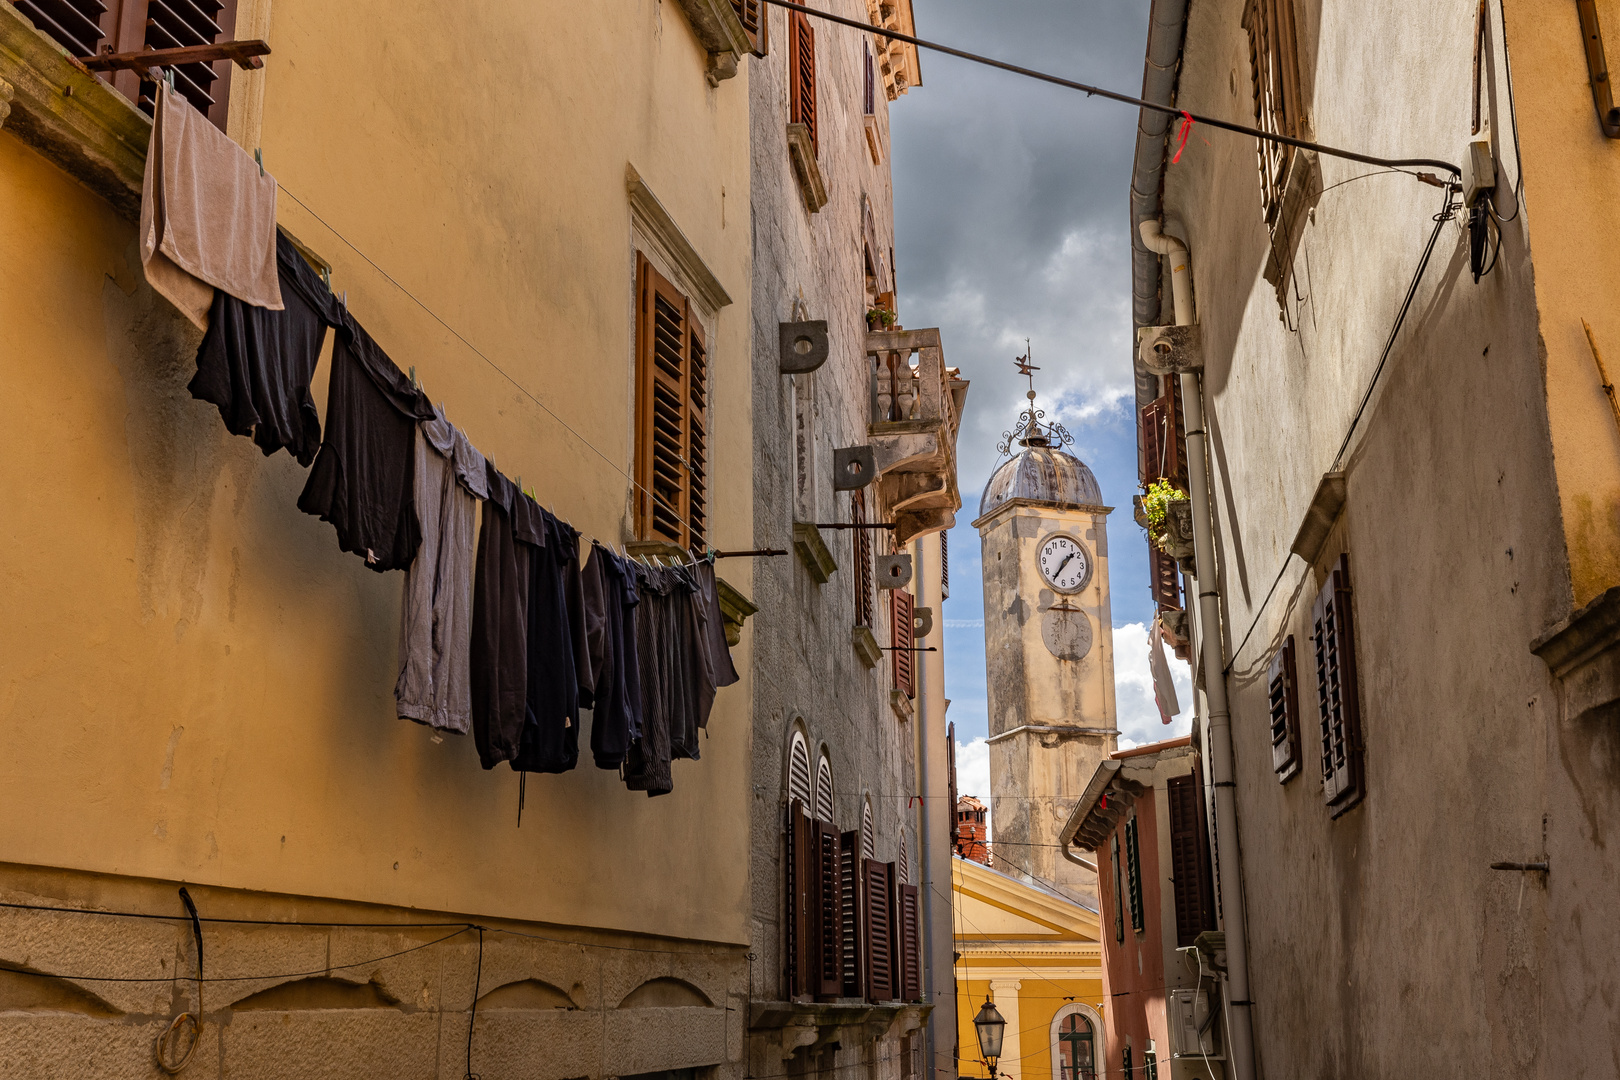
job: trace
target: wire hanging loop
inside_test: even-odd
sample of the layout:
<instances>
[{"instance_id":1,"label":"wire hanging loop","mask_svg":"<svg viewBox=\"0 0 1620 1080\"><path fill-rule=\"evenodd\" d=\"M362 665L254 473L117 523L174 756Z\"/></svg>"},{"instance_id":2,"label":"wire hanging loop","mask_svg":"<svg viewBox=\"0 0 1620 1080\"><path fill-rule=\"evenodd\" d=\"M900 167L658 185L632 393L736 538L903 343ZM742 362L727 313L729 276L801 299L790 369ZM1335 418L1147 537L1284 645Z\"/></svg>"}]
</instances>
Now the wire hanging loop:
<instances>
[{"instance_id":1,"label":"wire hanging loop","mask_svg":"<svg viewBox=\"0 0 1620 1080\"><path fill-rule=\"evenodd\" d=\"M197 958L197 1008L195 1013L183 1012L176 1016L165 1030L156 1037L154 1047L157 1066L167 1075L177 1075L188 1066L199 1046L202 1032L203 1000L203 946L198 909L184 886L178 892L191 918ZM176 1057L178 1047L184 1038L184 1029L190 1027L190 1039L183 1054Z\"/></svg>"},{"instance_id":2,"label":"wire hanging loop","mask_svg":"<svg viewBox=\"0 0 1620 1080\"><path fill-rule=\"evenodd\" d=\"M1195 121L1193 115L1184 110L1179 114L1183 117L1177 138L1177 147L1174 154L1170 160L1170 164L1177 164L1186 146L1188 138Z\"/></svg>"}]
</instances>

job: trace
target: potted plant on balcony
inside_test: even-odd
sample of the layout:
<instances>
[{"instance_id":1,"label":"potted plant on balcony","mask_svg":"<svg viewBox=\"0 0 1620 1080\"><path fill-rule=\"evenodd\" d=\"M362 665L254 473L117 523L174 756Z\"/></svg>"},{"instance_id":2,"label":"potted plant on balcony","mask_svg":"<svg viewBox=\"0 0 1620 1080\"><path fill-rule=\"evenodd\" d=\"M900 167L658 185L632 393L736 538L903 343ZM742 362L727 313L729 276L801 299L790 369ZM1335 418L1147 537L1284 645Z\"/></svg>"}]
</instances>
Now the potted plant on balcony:
<instances>
[{"instance_id":1,"label":"potted plant on balcony","mask_svg":"<svg viewBox=\"0 0 1620 1080\"><path fill-rule=\"evenodd\" d=\"M1174 487L1168 480L1161 478L1150 484L1140 502L1148 533L1159 550L1175 559L1184 571L1194 573L1191 504L1187 494Z\"/></svg>"},{"instance_id":2,"label":"potted plant on balcony","mask_svg":"<svg viewBox=\"0 0 1620 1080\"><path fill-rule=\"evenodd\" d=\"M876 306L869 309L866 314L866 320L869 331L874 332L889 330L896 322L896 316L894 312L885 307Z\"/></svg>"}]
</instances>

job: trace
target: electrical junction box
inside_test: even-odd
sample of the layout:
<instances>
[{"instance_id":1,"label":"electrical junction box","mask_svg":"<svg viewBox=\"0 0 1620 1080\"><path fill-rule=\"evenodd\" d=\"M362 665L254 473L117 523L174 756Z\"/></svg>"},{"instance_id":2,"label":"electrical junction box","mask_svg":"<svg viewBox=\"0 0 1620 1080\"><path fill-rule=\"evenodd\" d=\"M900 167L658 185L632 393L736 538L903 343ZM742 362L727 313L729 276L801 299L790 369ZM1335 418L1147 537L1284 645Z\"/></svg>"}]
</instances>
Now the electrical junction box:
<instances>
[{"instance_id":1,"label":"electrical junction box","mask_svg":"<svg viewBox=\"0 0 1620 1080\"><path fill-rule=\"evenodd\" d=\"M1480 138L1467 143L1462 165L1462 182L1464 205L1472 207L1481 195L1493 191L1497 184L1494 159L1488 139Z\"/></svg>"},{"instance_id":2,"label":"electrical junction box","mask_svg":"<svg viewBox=\"0 0 1620 1080\"><path fill-rule=\"evenodd\" d=\"M1224 1018L1216 1017L1214 1023L1200 1036L1199 1029L1209 1018L1209 1000L1207 991L1191 989L1173 989L1167 991L1167 1024L1172 1058L1224 1060L1224 1046L1221 1038Z\"/></svg>"}]
</instances>

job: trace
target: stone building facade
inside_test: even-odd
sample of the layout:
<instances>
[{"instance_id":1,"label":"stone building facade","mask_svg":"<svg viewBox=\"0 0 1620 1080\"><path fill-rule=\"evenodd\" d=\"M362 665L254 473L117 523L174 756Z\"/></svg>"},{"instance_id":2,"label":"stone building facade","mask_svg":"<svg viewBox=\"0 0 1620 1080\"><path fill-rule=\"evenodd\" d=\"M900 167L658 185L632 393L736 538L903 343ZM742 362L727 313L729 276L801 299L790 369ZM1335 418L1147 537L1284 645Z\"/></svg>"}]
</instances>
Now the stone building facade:
<instances>
[{"instance_id":1,"label":"stone building facade","mask_svg":"<svg viewBox=\"0 0 1620 1080\"><path fill-rule=\"evenodd\" d=\"M748 831L751 728L749 631L732 624L741 683L720 691L699 761L676 762L674 792L652 800L586 759L575 771L543 777L480 769L470 736L443 735L396 717L401 573L375 574L296 506L306 469L226 432L218 409L188 394L200 334L147 285L136 226L150 124L132 71L100 79L73 58L162 44L182 5L134 0L102 4L0 4L0 363L14 411L0 465L10 500L0 561L0 812L0 1072L9 1077L155 1077L154 1041L172 1066L197 1036L185 1077L590 1077L743 1073L750 942ZM441 4L201 3L186 33L269 43L261 69L186 64L175 83L279 182L278 222L370 333L489 458L587 535L614 545L652 540L636 514L638 259L669 281L709 363L691 376L706 398L708 545L744 549L752 542L750 135L745 33L728 6L639 0L484 4L448 19ZM738 598L752 589L745 560L719 564ZM311 387L324 414L331 339Z\"/></svg>"},{"instance_id":2,"label":"stone building facade","mask_svg":"<svg viewBox=\"0 0 1620 1080\"><path fill-rule=\"evenodd\" d=\"M755 1075L842 1076L854 1069L881 1080L955 1076L949 917L950 824L942 671L938 647L942 581L938 534L957 508L953 443L966 384L944 368L937 332L910 334L867 314L897 311L888 110L920 77L915 49L876 35L766 5L760 54L749 61L753 155L754 546L787 554L755 560L753 793L749 1061ZM908 933L897 921L895 957L916 951L913 978L873 982L869 962L886 946L873 937L884 918L873 892L922 922ZM912 19L910 1L831 0L826 11L902 31ZM853 490L835 484L835 452L849 447L870 447L873 482ZM889 385L881 420L874 374L893 355L901 392ZM901 486L914 481L941 490L899 507ZM885 565L903 570L893 581L877 579ZM786 373L806 356L814 369Z\"/></svg>"},{"instance_id":3,"label":"stone building facade","mask_svg":"<svg viewBox=\"0 0 1620 1080\"><path fill-rule=\"evenodd\" d=\"M1460 1074L1545 1077L1612 1074L1620 1027L1614 1010L1620 866L1606 848L1606 825L1618 811L1615 583L1620 582L1620 420L1610 387L1620 327L1607 300L1620 276L1620 254L1599 241L1615 229L1615 123L1601 38L1608 5L1449 2L1417 8L1301 1L1156 0L1149 32L1146 96L1247 120L1279 134L1380 156L1443 159L1463 171L1418 164L1400 173L1334 156L1208 131L1171 164L1174 117L1144 110L1132 188L1132 225L1163 226L1164 243L1134 233L1137 328L1185 324L1135 354L1146 482L1169 473L1152 449L1187 438L1196 467L1179 478L1212 509L1212 544L1197 551L1185 595L1218 594L1218 620L1190 619L1195 656L1202 652L1195 736L1216 810L1231 791L1241 832L1216 830L1217 891L1232 976L1249 981L1229 1004L1236 1076ZM1230 698L1230 753L1210 698L1217 681ZM1167 425L1202 404L1203 424ZM1252 1065L1240 1053L1252 1015Z\"/></svg>"}]
</instances>

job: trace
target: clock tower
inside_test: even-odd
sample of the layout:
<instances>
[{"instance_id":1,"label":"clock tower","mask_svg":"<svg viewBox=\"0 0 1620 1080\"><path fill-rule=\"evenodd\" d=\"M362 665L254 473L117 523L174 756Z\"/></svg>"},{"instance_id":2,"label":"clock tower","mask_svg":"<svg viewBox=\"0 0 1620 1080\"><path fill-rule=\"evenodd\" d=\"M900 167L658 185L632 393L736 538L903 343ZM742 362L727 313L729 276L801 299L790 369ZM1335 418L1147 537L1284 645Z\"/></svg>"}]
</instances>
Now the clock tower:
<instances>
[{"instance_id":1,"label":"clock tower","mask_svg":"<svg viewBox=\"0 0 1620 1080\"><path fill-rule=\"evenodd\" d=\"M981 536L991 779L992 867L1029 874L1096 908L1096 875L1063 858L1057 845L1061 826L1101 760L1117 748L1106 520L1111 512L1089 467L1062 447L1072 441L1061 425L1044 423L1031 388L1028 406L999 449L1011 457L997 468L986 485L975 525Z\"/></svg>"}]
</instances>

